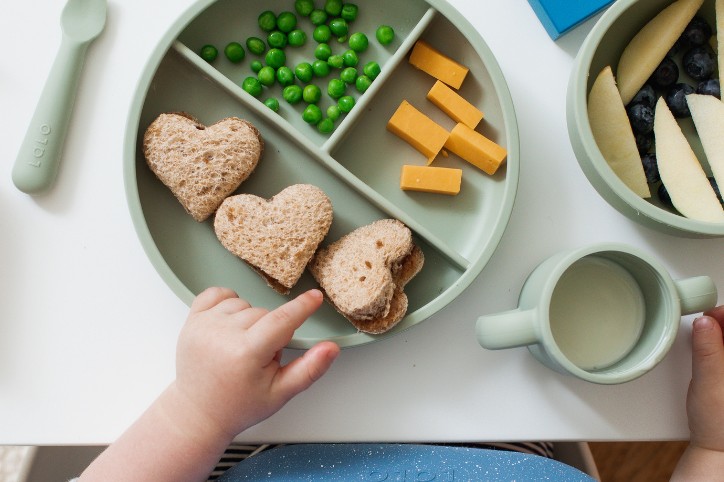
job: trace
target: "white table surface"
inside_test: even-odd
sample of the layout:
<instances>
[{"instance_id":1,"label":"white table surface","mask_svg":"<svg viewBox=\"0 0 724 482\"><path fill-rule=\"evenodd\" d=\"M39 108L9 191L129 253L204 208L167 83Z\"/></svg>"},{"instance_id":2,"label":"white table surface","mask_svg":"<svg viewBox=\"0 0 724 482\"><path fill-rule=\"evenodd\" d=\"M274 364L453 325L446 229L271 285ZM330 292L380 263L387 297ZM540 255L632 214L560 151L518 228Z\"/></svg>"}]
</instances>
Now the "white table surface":
<instances>
[{"instance_id":1,"label":"white table surface","mask_svg":"<svg viewBox=\"0 0 724 482\"><path fill-rule=\"evenodd\" d=\"M618 241L637 246L660 258L676 278L708 273L724 291L724 239L688 239L660 234L631 222L602 200L581 173L568 141L564 109L567 79L575 54L593 24L591 20L556 42L550 40L525 0L452 0L487 40L507 79L518 117L521 146L521 174L516 204L500 246L481 274L455 302L418 326L378 343L345 350L328 375L274 416L240 436L243 441L449 441L521 439L638 440L682 439L688 436L684 404L690 372L690 320L687 316L666 360L644 377L620 386L598 386L552 372L537 363L524 348L493 352L478 347L473 328L478 315L514 308L524 279L539 261L561 249L602 241ZM111 0L106 32L91 46L64 152L61 172L51 193L32 198L13 188L10 171L60 40L59 17L64 1L27 0L6 3L0 16L0 44L5 48L0 65L0 160L0 274L0 444L105 444L116 438L174 377L175 341L188 310L159 277L141 247L128 212L122 180L122 143L129 104L148 56L166 29L194 0Z\"/></svg>"}]
</instances>

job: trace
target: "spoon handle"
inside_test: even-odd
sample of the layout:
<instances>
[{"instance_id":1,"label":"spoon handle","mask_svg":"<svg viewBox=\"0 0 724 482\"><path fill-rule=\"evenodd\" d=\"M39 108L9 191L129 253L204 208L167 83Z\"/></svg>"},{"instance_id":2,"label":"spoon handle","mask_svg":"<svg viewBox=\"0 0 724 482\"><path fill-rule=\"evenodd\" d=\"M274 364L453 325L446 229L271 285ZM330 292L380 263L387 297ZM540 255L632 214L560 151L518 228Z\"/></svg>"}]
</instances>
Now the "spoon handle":
<instances>
[{"instance_id":1,"label":"spoon handle","mask_svg":"<svg viewBox=\"0 0 724 482\"><path fill-rule=\"evenodd\" d=\"M57 55L52 66L14 165L12 173L13 182L19 190L29 194L40 194L50 188L56 177L63 145L75 99L78 82L83 65L88 44L71 40L64 35Z\"/></svg>"}]
</instances>

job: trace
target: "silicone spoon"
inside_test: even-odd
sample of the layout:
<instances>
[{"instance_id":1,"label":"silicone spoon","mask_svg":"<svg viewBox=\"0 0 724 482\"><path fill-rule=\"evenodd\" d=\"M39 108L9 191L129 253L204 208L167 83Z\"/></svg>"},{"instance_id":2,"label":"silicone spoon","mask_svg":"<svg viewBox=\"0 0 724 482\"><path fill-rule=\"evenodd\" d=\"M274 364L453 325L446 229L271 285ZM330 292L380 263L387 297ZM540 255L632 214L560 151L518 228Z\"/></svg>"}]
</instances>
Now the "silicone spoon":
<instances>
[{"instance_id":1,"label":"silicone spoon","mask_svg":"<svg viewBox=\"0 0 724 482\"><path fill-rule=\"evenodd\" d=\"M61 152L76 95L77 86L88 46L104 29L106 20L107 0L68 0L62 12L61 18L62 38L60 48L52 67L13 168L12 179L17 188L28 194L38 194L47 190L52 184L57 174Z\"/></svg>"}]
</instances>

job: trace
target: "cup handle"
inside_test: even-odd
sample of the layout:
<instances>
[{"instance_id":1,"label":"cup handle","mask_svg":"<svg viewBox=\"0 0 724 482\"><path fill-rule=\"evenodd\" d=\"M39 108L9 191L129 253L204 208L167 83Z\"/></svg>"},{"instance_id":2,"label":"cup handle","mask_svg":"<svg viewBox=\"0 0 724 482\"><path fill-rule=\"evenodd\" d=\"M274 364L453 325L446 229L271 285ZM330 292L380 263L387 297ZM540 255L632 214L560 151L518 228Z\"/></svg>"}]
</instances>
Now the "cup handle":
<instances>
[{"instance_id":1,"label":"cup handle","mask_svg":"<svg viewBox=\"0 0 724 482\"><path fill-rule=\"evenodd\" d=\"M536 326L536 314L534 309L517 309L479 317L476 324L476 334L478 342L482 347L493 350L523 346L533 344L538 341Z\"/></svg>"},{"instance_id":2,"label":"cup handle","mask_svg":"<svg viewBox=\"0 0 724 482\"><path fill-rule=\"evenodd\" d=\"M673 281L680 299L681 315L688 315L708 310L716 306L718 297L716 287L712 279L707 276L697 276Z\"/></svg>"}]
</instances>

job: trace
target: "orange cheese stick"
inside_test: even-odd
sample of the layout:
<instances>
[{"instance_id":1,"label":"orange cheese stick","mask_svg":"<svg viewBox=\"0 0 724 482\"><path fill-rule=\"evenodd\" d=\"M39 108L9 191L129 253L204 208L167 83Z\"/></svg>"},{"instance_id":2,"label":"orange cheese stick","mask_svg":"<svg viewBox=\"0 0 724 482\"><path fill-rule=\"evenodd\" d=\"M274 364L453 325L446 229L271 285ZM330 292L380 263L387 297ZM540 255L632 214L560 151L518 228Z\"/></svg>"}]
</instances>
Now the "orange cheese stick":
<instances>
[{"instance_id":1,"label":"orange cheese stick","mask_svg":"<svg viewBox=\"0 0 724 482\"><path fill-rule=\"evenodd\" d=\"M423 40L418 40L413 48L409 58L409 63L419 69L438 79L456 89L459 89L469 70L468 68L451 59L432 47Z\"/></svg>"},{"instance_id":2,"label":"orange cheese stick","mask_svg":"<svg viewBox=\"0 0 724 482\"><path fill-rule=\"evenodd\" d=\"M403 165L401 174L400 189L408 191L415 191L451 195L455 195L459 193L461 185L462 173L462 169L408 165Z\"/></svg>"},{"instance_id":3,"label":"orange cheese stick","mask_svg":"<svg viewBox=\"0 0 724 482\"><path fill-rule=\"evenodd\" d=\"M426 98L448 115L451 119L464 124L474 130L484 117L483 112L478 109L455 91L442 82L437 80L426 96Z\"/></svg>"},{"instance_id":4,"label":"orange cheese stick","mask_svg":"<svg viewBox=\"0 0 724 482\"><path fill-rule=\"evenodd\" d=\"M407 142L416 149L426 156L429 164L438 154L444 145L449 136L449 132L431 119L419 111L404 99L398 108L388 122L387 129Z\"/></svg>"},{"instance_id":5,"label":"orange cheese stick","mask_svg":"<svg viewBox=\"0 0 724 482\"><path fill-rule=\"evenodd\" d=\"M485 172L491 175L495 173L507 156L506 149L474 130L459 122L453 129L444 147Z\"/></svg>"}]
</instances>

